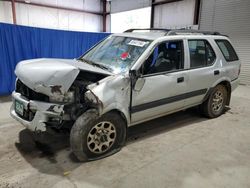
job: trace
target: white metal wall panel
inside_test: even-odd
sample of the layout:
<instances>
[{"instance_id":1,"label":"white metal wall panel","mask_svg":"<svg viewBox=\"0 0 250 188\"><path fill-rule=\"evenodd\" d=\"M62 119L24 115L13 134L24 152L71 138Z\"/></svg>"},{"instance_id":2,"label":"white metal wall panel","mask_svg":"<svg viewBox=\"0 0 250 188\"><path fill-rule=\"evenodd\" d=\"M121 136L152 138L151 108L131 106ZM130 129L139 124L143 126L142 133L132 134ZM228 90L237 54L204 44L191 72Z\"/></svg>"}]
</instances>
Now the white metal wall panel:
<instances>
[{"instance_id":1,"label":"white metal wall panel","mask_svg":"<svg viewBox=\"0 0 250 188\"><path fill-rule=\"evenodd\" d=\"M14 22L11 20L13 20L12 15L11 3L10 2L0 1L0 22L10 23Z\"/></svg>"},{"instance_id":2,"label":"white metal wall panel","mask_svg":"<svg viewBox=\"0 0 250 188\"><path fill-rule=\"evenodd\" d=\"M250 0L203 0L202 3L200 23L200 30L209 30L218 31L227 35L230 37L242 62L241 76L240 76L242 84L246 84L250 85L250 31Z\"/></svg>"},{"instance_id":3,"label":"white metal wall panel","mask_svg":"<svg viewBox=\"0 0 250 188\"><path fill-rule=\"evenodd\" d=\"M185 27L189 25L193 25L194 16L195 4L195 0L184 0L182 1L169 3L162 5L155 6L154 21L154 27L162 28L166 28Z\"/></svg>"},{"instance_id":4,"label":"white metal wall panel","mask_svg":"<svg viewBox=\"0 0 250 188\"><path fill-rule=\"evenodd\" d=\"M100 0L29 0L33 3L36 3L49 5L58 6L69 8L82 9L92 11L101 11L101 7Z\"/></svg>"},{"instance_id":5,"label":"white metal wall panel","mask_svg":"<svg viewBox=\"0 0 250 188\"><path fill-rule=\"evenodd\" d=\"M42 7L25 4L16 3L16 16L18 25L22 25L38 27L47 28L68 30L81 31L88 31L97 32L102 31L102 16L92 14L69 11ZM38 3L51 5L65 7L80 9L99 12L103 10L100 1L101 0L32 0L33 3ZM0 2L0 22L13 23L12 18L12 11L10 2Z\"/></svg>"}]
</instances>

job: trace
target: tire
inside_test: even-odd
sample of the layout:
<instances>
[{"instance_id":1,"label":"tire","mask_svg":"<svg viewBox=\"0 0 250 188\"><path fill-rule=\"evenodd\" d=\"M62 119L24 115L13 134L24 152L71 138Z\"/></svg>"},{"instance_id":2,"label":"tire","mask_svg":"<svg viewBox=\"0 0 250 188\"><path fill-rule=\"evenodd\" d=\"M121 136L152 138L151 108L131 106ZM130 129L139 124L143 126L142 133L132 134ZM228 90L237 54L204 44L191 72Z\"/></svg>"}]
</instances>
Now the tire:
<instances>
[{"instance_id":1,"label":"tire","mask_svg":"<svg viewBox=\"0 0 250 188\"><path fill-rule=\"evenodd\" d=\"M106 157L115 153L119 151L125 143L126 139L126 124L124 120L119 113L115 112L110 112L103 115L99 118L97 111L93 109L91 109L82 114L76 121L71 130L70 135L70 143L71 149L74 154L78 159L80 161L86 161L100 159Z\"/></svg>"},{"instance_id":2,"label":"tire","mask_svg":"<svg viewBox=\"0 0 250 188\"><path fill-rule=\"evenodd\" d=\"M206 101L201 105L201 109L204 115L209 118L215 118L219 116L224 113L225 109L225 107L228 95L227 90L224 85L217 85L213 90Z\"/></svg>"}]
</instances>

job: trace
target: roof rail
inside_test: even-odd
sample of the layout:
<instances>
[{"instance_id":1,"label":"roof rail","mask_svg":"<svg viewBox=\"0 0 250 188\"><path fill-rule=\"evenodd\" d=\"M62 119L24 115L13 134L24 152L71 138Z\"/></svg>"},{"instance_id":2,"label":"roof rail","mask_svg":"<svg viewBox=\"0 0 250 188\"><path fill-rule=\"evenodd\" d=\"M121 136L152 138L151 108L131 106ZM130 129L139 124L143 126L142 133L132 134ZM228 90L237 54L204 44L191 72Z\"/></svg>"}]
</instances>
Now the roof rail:
<instances>
[{"instance_id":1,"label":"roof rail","mask_svg":"<svg viewBox=\"0 0 250 188\"><path fill-rule=\"evenodd\" d=\"M133 29L129 29L125 31L124 32L124 33L136 31L145 31L143 30L150 31L160 31L168 33L168 32L172 30L168 29L160 28L135 28Z\"/></svg>"},{"instance_id":2,"label":"roof rail","mask_svg":"<svg viewBox=\"0 0 250 188\"><path fill-rule=\"evenodd\" d=\"M216 32L210 31L203 31L199 30L185 29L174 29L176 30L171 30L167 33L164 35L171 35L186 34L196 34L211 35L221 35L220 33L215 31Z\"/></svg>"},{"instance_id":3,"label":"roof rail","mask_svg":"<svg viewBox=\"0 0 250 188\"><path fill-rule=\"evenodd\" d=\"M165 34L166 36L182 34L195 34L212 35L220 35L225 36L227 35L223 35L218 32L214 31L203 31L199 30L185 29L186 28L180 29L172 29L156 28L137 28L133 29L129 29L123 32L128 33L126 32L141 31L145 30L148 31L160 31L165 32Z\"/></svg>"}]
</instances>

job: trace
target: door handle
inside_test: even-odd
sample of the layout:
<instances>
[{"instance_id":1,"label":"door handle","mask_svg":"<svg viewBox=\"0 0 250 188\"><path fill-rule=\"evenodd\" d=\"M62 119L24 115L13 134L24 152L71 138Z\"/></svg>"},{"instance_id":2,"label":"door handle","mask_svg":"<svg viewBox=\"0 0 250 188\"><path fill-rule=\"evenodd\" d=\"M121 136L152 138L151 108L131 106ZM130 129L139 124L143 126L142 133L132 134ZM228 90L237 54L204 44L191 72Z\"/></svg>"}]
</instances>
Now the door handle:
<instances>
[{"instance_id":1,"label":"door handle","mask_svg":"<svg viewBox=\"0 0 250 188\"><path fill-rule=\"evenodd\" d=\"M219 75L220 73L220 71L219 70L215 70L214 73L214 75Z\"/></svg>"},{"instance_id":2,"label":"door handle","mask_svg":"<svg viewBox=\"0 0 250 188\"><path fill-rule=\"evenodd\" d=\"M177 78L177 83L185 82L184 81L184 77L181 77Z\"/></svg>"}]
</instances>

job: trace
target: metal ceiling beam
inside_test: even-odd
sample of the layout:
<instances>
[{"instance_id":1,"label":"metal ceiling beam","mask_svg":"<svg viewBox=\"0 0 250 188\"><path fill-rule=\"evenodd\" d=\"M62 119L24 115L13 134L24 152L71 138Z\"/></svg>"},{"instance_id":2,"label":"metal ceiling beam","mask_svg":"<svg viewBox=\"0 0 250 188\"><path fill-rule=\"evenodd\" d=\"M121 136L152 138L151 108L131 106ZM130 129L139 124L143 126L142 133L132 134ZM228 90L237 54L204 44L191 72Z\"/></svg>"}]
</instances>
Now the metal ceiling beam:
<instances>
[{"instance_id":1,"label":"metal ceiling beam","mask_svg":"<svg viewBox=\"0 0 250 188\"><path fill-rule=\"evenodd\" d=\"M183 1L181 0L161 0L163 1L159 1L155 2L156 1L152 2L152 4L153 6L166 4L169 3L177 2L178 1Z\"/></svg>"}]
</instances>

